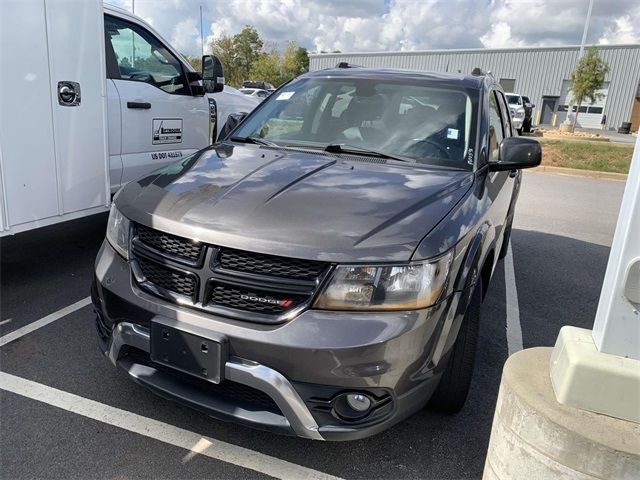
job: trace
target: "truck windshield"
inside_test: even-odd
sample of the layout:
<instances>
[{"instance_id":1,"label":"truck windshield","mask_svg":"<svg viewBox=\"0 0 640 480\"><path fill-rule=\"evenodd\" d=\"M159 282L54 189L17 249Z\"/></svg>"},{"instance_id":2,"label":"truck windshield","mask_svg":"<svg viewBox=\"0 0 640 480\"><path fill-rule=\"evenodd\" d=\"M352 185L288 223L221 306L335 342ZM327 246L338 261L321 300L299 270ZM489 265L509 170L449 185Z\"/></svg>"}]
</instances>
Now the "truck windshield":
<instances>
[{"instance_id":1,"label":"truck windshield","mask_svg":"<svg viewBox=\"0 0 640 480\"><path fill-rule=\"evenodd\" d=\"M279 146L290 146L335 150L335 145L343 145L345 150L373 151L391 157L401 157L419 164L446 166L472 170L476 122L477 94L474 90L438 85L413 79L334 78L304 78L291 83L267 99L232 135L237 138L263 139Z\"/></svg>"}]
</instances>

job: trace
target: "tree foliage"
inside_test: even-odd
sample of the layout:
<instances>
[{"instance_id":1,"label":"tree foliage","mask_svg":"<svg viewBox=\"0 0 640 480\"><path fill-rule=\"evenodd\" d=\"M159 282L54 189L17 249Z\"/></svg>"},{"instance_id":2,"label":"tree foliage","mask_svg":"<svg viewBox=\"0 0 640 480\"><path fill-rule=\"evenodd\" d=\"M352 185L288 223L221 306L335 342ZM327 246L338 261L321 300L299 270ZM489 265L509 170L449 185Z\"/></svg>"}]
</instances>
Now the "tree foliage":
<instances>
[{"instance_id":1,"label":"tree foliage","mask_svg":"<svg viewBox=\"0 0 640 480\"><path fill-rule=\"evenodd\" d=\"M602 87L605 77L609 70L608 65L600 57L595 47L591 47L579 61L570 78L570 89L578 106L573 121L572 129L575 129L577 119L581 104L584 100L588 100L592 103L604 96L597 91Z\"/></svg>"},{"instance_id":2,"label":"tree foliage","mask_svg":"<svg viewBox=\"0 0 640 480\"><path fill-rule=\"evenodd\" d=\"M199 56L192 56L184 54L183 53L183 57L189 62L196 72L201 72L202 70L202 58Z\"/></svg>"},{"instance_id":3,"label":"tree foliage","mask_svg":"<svg viewBox=\"0 0 640 480\"><path fill-rule=\"evenodd\" d=\"M257 31L254 27L247 25L241 32L233 36L223 34L211 42L210 46L214 54L221 60L225 73L226 83L237 88L246 80L264 81L277 86L290 79L308 71L309 59L307 50L293 42L288 42L282 54L275 45L267 47Z\"/></svg>"}]
</instances>

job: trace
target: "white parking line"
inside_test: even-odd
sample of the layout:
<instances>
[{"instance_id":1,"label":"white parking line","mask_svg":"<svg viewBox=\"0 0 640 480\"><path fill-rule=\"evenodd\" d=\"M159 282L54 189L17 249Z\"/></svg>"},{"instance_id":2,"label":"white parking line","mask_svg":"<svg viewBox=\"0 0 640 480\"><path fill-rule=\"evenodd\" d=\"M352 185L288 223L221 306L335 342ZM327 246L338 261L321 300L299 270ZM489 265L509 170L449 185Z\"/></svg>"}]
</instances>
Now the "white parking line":
<instances>
[{"instance_id":1,"label":"white parking line","mask_svg":"<svg viewBox=\"0 0 640 480\"><path fill-rule=\"evenodd\" d=\"M88 399L0 371L0 388L7 391L110 425L185 449L191 452L278 478L287 479L339 479L330 475L235 445L202 436L196 433L159 421ZM182 460L188 461L190 454Z\"/></svg>"},{"instance_id":2,"label":"white parking line","mask_svg":"<svg viewBox=\"0 0 640 480\"><path fill-rule=\"evenodd\" d=\"M40 319L22 327L1 337L0 338L0 347L21 337L47 325L73 312L90 304L91 300L89 296L75 303L61 309Z\"/></svg>"},{"instance_id":3,"label":"white parking line","mask_svg":"<svg viewBox=\"0 0 640 480\"><path fill-rule=\"evenodd\" d=\"M507 253L504 259L505 275L506 305L506 331L508 350L509 355L523 349L522 331L520 321L518 297L517 292L513 259L511 244L509 244Z\"/></svg>"}]
</instances>

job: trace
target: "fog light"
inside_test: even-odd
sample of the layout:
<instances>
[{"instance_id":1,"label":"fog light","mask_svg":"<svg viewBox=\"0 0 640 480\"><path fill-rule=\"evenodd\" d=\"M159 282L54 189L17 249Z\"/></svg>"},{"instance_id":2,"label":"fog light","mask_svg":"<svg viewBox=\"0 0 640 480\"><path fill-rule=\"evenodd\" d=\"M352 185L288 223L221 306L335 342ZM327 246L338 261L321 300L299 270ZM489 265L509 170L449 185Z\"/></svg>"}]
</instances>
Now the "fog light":
<instances>
[{"instance_id":1,"label":"fog light","mask_svg":"<svg viewBox=\"0 0 640 480\"><path fill-rule=\"evenodd\" d=\"M360 394L348 394L346 397L349 407L358 412L366 412L370 408L371 404L371 400L367 396Z\"/></svg>"}]
</instances>

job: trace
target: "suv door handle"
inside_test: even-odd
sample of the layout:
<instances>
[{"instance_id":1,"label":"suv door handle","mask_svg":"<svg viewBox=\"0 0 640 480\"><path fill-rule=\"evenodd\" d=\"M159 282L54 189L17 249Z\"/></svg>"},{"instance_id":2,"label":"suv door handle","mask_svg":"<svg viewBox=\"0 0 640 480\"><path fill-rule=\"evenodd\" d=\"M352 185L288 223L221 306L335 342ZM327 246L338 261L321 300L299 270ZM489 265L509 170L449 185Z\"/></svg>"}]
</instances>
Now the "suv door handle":
<instances>
[{"instance_id":1,"label":"suv door handle","mask_svg":"<svg viewBox=\"0 0 640 480\"><path fill-rule=\"evenodd\" d=\"M150 109L152 105L148 102L127 102L127 106L128 108L137 109Z\"/></svg>"}]
</instances>

